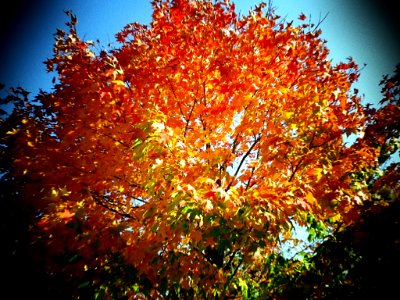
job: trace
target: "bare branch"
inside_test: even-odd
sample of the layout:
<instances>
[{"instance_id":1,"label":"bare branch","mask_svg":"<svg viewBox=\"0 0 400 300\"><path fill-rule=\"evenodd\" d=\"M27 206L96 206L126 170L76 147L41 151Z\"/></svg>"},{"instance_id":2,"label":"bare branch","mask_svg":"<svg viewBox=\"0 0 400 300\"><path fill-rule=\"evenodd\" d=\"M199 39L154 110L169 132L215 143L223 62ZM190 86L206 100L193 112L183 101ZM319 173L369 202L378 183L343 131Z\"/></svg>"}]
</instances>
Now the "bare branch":
<instances>
[{"instance_id":1,"label":"bare branch","mask_svg":"<svg viewBox=\"0 0 400 300\"><path fill-rule=\"evenodd\" d=\"M228 191L232 185L244 162L255 146L259 141L260 141L261 137L262 136L257 137L251 146L246 153L245 153L240 162L231 181L225 190L226 191Z\"/></svg>"},{"instance_id":2,"label":"bare branch","mask_svg":"<svg viewBox=\"0 0 400 300\"><path fill-rule=\"evenodd\" d=\"M326 13L326 14L321 20L321 14L318 21L318 22L316 26L313 30L312 32L315 32L322 23L327 17L329 13L330 12Z\"/></svg>"}]
</instances>

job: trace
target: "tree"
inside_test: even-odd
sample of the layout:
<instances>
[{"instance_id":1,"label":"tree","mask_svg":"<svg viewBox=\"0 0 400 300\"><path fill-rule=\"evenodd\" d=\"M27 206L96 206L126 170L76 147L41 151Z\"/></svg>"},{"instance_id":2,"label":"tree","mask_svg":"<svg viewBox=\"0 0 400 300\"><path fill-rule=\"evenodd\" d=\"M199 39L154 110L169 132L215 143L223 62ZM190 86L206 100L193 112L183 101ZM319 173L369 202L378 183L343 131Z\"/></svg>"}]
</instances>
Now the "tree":
<instances>
[{"instance_id":1,"label":"tree","mask_svg":"<svg viewBox=\"0 0 400 300\"><path fill-rule=\"evenodd\" d=\"M364 299L391 298L397 291L397 277L393 275L393 270L397 270L400 266L400 249L399 245L400 235L399 199L400 193L400 163L398 155L400 133L399 114L400 110L399 101L400 65L398 65L393 76L385 75L381 83L383 98L380 102L380 108L367 108L368 121L366 125L364 138L357 141L352 147L359 149L367 144L377 149L378 153L378 166L367 173L356 175L363 177L367 175L368 189L373 201L366 202L363 206L359 208L360 218L350 225L345 227L326 237L323 243L317 247L313 253L307 253L288 263L297 264L301 261L301 267L297 267L297 274L289 278L285 277L286 287L274 295L277 299Z\"/></svg>"},{"instance_id":2,"label":"tree","mask_svg":"<svg viewBox=\"0 0 400 300\"><path fill-rule=\"evenodd\" d=\"M29 248L35 270L40 270L44 280L51 279L56 287L45 292L60 299L72 290L75 296L103 298L111 297L132 299L139 292L153 298L256 298L267 291L274 292L282 289L278 274L295 275L297 266L283 259L282 245L291 238L294 224L307 227L318 237L354 222L359 218L359 207L374 199L368 187L368 177L378 164L379 150L362 138L352 146L344 144L343 135L363 134L370 117L356 91L350 88L359 76L358 67L352 59L334 66L328 58L328 51L317 25L304 22L299 27L284 22L262 3L246 16L238 17L230 1L158 1L153 1L153 17L150 26L131 23L115 36L119 46L109 50L96 50L94 42L82 40L77 33L77 18L69 11L68 31L57 30L53 57L46 62L48 71L57 73L52 92L41 92L32 100L23 88L15 88L2 102L14 104L13 112L3 120L1 125L2 183L12 191L2 198L21 203L29 226Z\"/></svg>"}]
</instances>

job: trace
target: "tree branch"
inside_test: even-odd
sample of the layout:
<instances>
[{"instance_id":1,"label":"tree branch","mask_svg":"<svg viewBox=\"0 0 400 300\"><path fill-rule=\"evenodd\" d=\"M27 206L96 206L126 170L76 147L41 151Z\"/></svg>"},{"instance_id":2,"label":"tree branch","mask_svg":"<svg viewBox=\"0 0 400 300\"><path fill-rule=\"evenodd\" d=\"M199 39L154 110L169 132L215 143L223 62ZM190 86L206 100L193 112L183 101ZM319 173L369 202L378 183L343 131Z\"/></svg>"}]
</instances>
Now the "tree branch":
<instances>
[{"instance_id":1,"label":"tree branch","mask_svg":"<svg viewBox=\"0 0 400 300\"><path fill-rule=\"evenodd\" d=\"M232 279L233 279L242 263L243 263L244 259L243 257L238 263L231 275L229 277L224 285L224 291L223 289L222 294L220 298L220 299L224 299L226 294L227 288L229 285Z\"/></svg>"},{"instance_id":2,"label":"tree branch","mask_svg":"<svg viewBox=\"0 0 400 300\"><path fill-rule=\"evenodd\" d=\"M243 164L247 157L253 149L258 142L260 141L261 137L260 135L259 137L255 139L255 140L251 146L244 155L241 160L237 169L236 170L234 175L231 181L225 190L226 191L230 190L229 189L232 185Z\"/></svg>"},{"instance_id":3,"label":"tree branch","mask_svg":"<svg viewBox=\"0 0 400 300\"><path fill-rule=\"evenodd\" d=\"M185 117L186 123L184 131L184 137L186 137L186 135L189 125L193 111L195 106L197 102L196 97L193 102L193 104L190 111L189 115L187 119Z\"/></svg>"},{"instance_id":4,"label":"tree branch","mask_svg":"<svg viewBox=\"0 0 400 300\"><path fill-rule=\"evenodd\" d=\"M257 167L252 167L251 172L251 174L247 182L246 187L245 189L247 190L250 186L251 180L254 174L254 172L256 168ZM256 157L258 160L260 153L260 148L257 152L257 157Z\"/></svg>"},{"instance_id":5,"label":"tree branch","mask_svg":"<svg viewBox=\"0 0 400 300\"><path fill-rule=\"evenodd\" d=\"M137 219L133 216L127 213L118 211L118 210L110 206L106 203L105 202L111 203L110 200L107 199L108 197L104 195L101 195L96 192L91 191L90 193L95 202L108 210L117 214L125 218L134 219L136 220Z\"/></svg>"},{"instance_id":6,"label":"tree branch","mask_svg":"<svg viewBox=\"0 0 400 300\"><path fill-rule=\"evenodd\" d=\"M303 160L303 158L301 158L294 168L294 170L293 170L291 175L289 179L289 182L291 182L294 177L294 176L301 164Z\"/></svg>"}]
</instances>

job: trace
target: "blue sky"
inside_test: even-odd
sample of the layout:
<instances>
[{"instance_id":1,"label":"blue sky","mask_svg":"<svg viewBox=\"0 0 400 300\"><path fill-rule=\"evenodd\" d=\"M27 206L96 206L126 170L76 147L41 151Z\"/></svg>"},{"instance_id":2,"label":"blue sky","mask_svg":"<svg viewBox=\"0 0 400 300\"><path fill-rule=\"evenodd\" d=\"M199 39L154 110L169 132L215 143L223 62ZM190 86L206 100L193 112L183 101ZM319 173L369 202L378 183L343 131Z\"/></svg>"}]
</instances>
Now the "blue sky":
<instances>
[{"instance_id":1,"label":"blue sky","mask_svg":"<svg viewBox=\"0 0 400 300\"><path fill-rule=\"evenodd\" d=\"M57 28L65 28L64 22L69 21L63 10L71 10L78 16L78 33L86 40L100 40L103 45L114 42L114 35L128 23L134 21L147 24L151 21L151 9L150 0L58 0L48 1L40 0L34 1L14 0L11 8L2 12L0 16L1 20L0 75L0 81L8 86L21 86L36 94L40 88L50 90L52 75L46 74L43 61L52 56L53 35ZM327 16L320 26L323 32L322 37L327 40L328 47L331 51L330 58L335 62L343 61L351 55L360 66L368 64L362 71L360 79L356 86L365 96L365 102L377 103L381 97L378 83L384 74L391 74L400 60L399 41L399 34L396 30L395 0L385 0L379 1L357 0L273 0L273 5L276 9L276 13L288 21L296 19L302 12L316 24L320 18ZM242 15L261 1L255 0L235 0L236 8Z\"/></svg>"}]
</instances>

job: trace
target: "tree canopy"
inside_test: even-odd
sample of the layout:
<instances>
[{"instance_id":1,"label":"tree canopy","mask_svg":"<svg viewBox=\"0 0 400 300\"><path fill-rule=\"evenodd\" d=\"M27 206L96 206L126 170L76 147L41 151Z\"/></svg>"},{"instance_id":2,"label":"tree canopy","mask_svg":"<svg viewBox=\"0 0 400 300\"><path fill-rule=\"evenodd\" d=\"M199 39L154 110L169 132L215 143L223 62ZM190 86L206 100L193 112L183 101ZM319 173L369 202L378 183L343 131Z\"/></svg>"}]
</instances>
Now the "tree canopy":
<instances>
[{"instance_id":1,"label":"tree canopy","mask_svg":"<svg viewBox=\"0 0 400 300\"><path fill-rule=\"evenodd\" d=\"M266 4L261 4L243 16L236 16L234 4L227 1L155 0L151 25L129 24L116 35L117 46L109 50L99 49L93 41L85 41L77 34L77 17L70 11L66 30L58 29L55 35L54 56L46 62L47 70L56 74L51 92L42 91L32 99L23 88L14 88L1 102L13 104L13 110L1 122L1 168L2 200L12 211L6 225L25 227L22 245L10 238L9 251L29 249L32 267L41 272L43 281L50 281L48 293L61 299L81 296L98 299L134 299L141 293L150 299L231 298L251 299L275 297L282 293L286 284L305 272L306 260L313 266L308 253L302 258L286 259L283 251L286 241L298 242L292 231L297 226L308 228L311 249L323 239L354 226L366 210L378 210L397 200L399 193L399 169L397 163L386 163L399 145L399 82L397 77L385 77L382 83L384 98L379 109L362 104L358 91L351 86L359 76L358 66L352 59L333 65L318 25L310 23L300 14L301 25L296 26L281 19ZM355 142L346 144L343 136L356 136ZM23 215L25 219L19 223L14 219Z\"/></svg>"}]
</instances>

